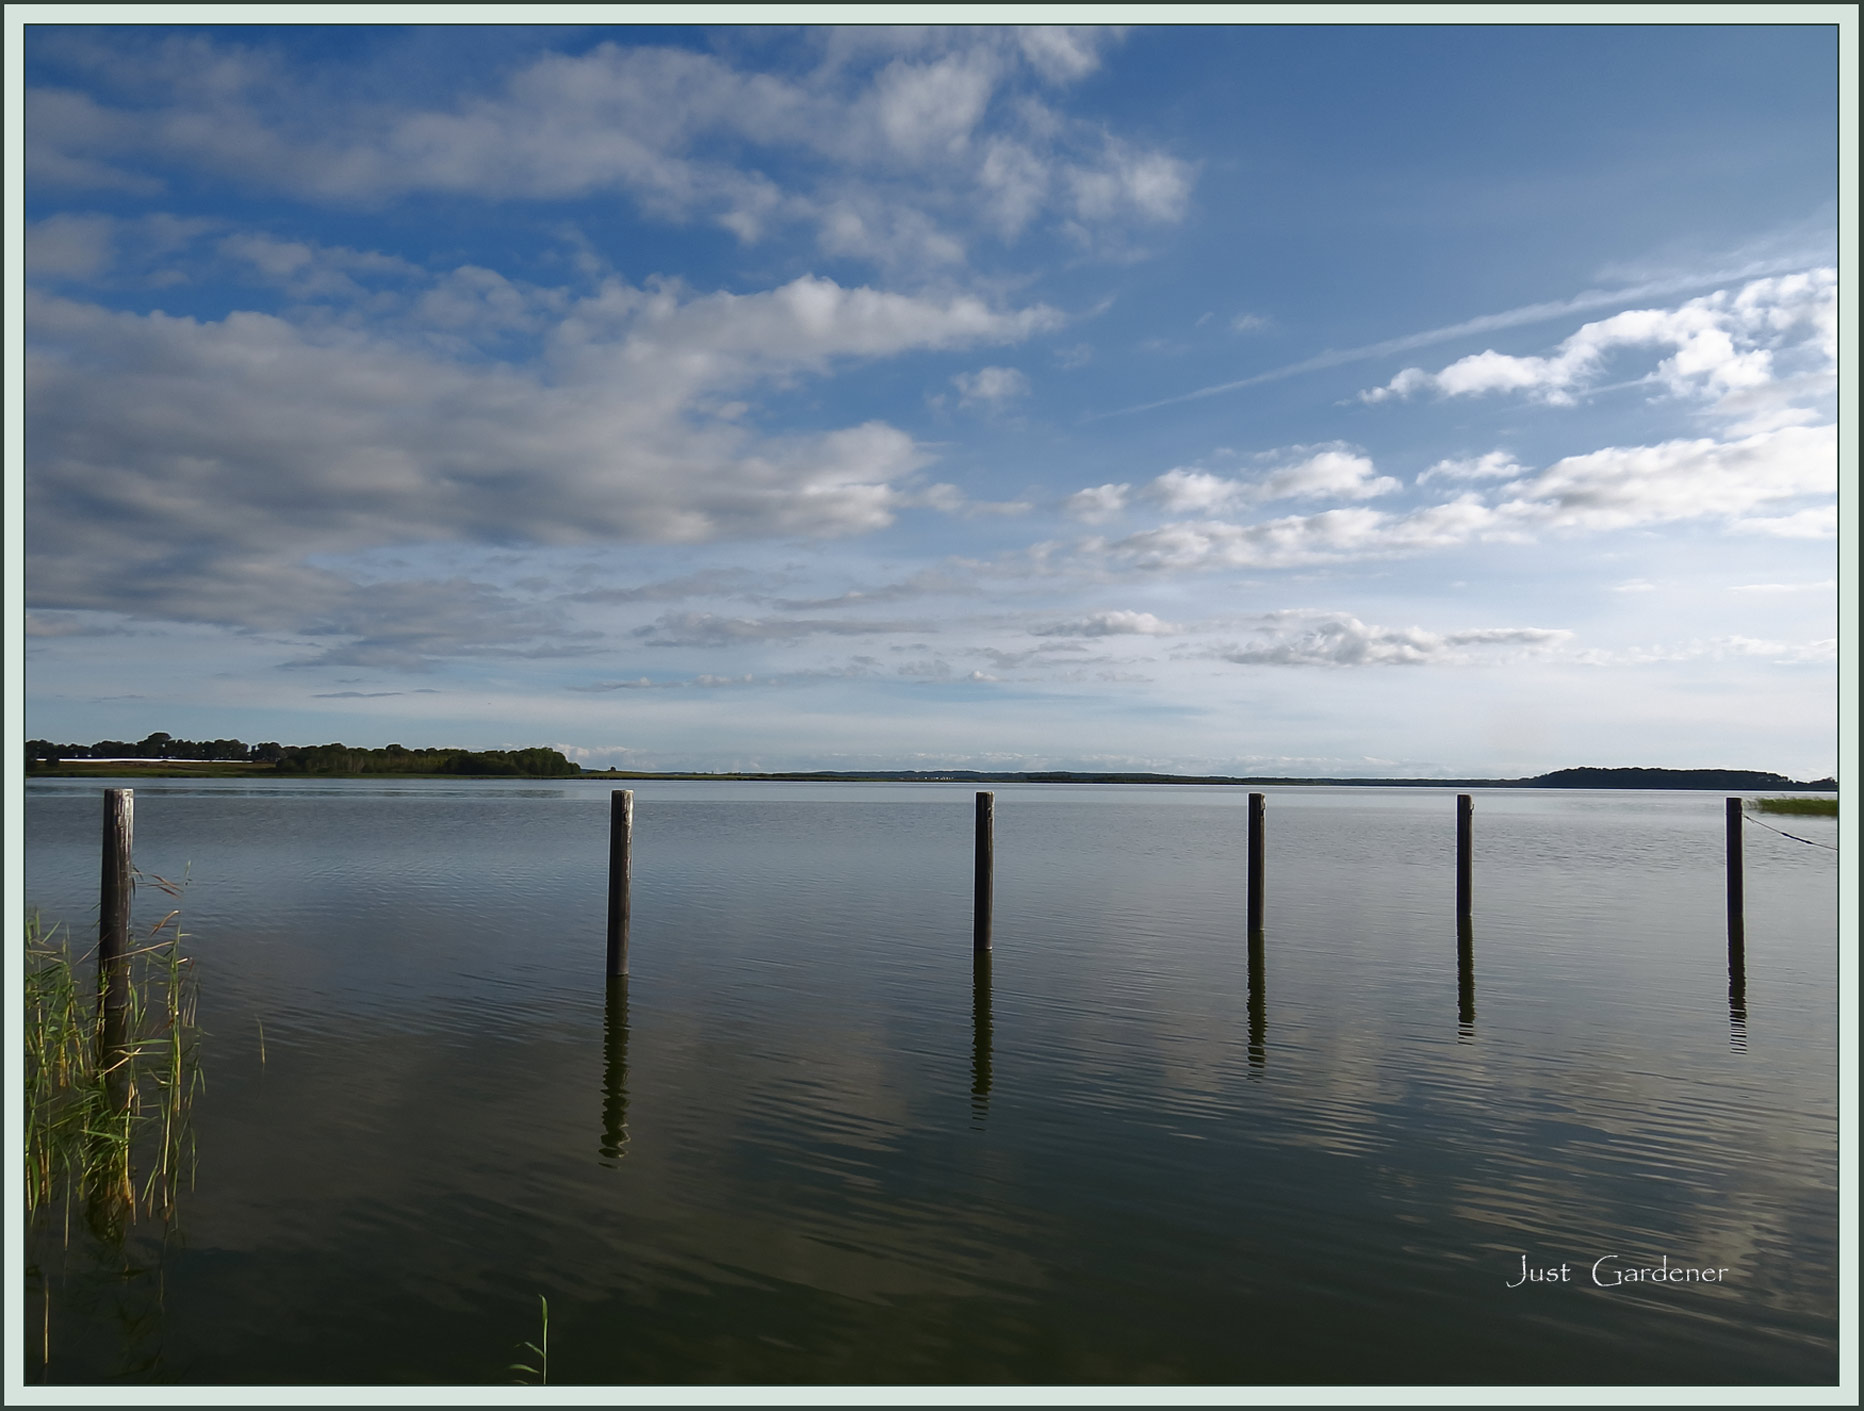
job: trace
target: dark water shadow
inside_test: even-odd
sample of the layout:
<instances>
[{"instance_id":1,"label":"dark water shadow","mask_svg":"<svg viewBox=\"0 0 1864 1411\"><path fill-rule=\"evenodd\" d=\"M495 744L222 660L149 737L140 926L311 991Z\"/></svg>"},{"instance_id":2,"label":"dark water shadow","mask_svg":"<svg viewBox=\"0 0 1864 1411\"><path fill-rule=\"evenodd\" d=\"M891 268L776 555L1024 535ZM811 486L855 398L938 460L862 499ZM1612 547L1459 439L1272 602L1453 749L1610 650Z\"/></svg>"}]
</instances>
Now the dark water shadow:
<instances>
[{"instance_id":1,"label":"dark water shadow","mask_svg":"<svg viewBox=\"0 0 1864 1411\"><path fill-rule=\"evenodd\" d=\"M992 955L988 950L976 950L973 956L973 1004L972 1009L973 1031L971 1100L974 1123L980 1125L987 1114L992 1081L992 1002L991 989Z\"/></svg>"},{"instance_id":2,"label":"dark water shadow","mask_svg":"<svg viewBox=\"0 0 1864 1411\"><path fill-rule=\"evenodd\" d=\"M1738 941L1739 931L1731 928L1728 962L1729 986L1729 1012L1730 1050L1744 1053L1748 1046L1747 1024L1748 1018L1746 987L1744 946Z\"/></svg>"},{"instance_id":3,"label":"dark water shadow","mask_svg":"<svg viewBox=\"0 0 1864 1411\"><path fill-rule=\"evenodd\" d=\"M628 980L625 975L608 977L604 1021L604 1053L601 1155L604 1165L615 1166L626 1155L630 1140L627 1124L628 1088Z\"/></svg>"},{"instance_id":4,"label":"dark water shadow","mask_svg":"<svg viewBox=\"0 0 1864 1411\"><path fill-rule=\"evenodd\" d=\"M1266 1066L1265 936L1259 927L1249 931L1247 946L1247 1008L1249 1065L1257 1070Z\"/></svg>"},{"instance_id":5,"label":"dark water shadow","mask_svg":"<svg viewBox=\"0 0 1864 1411\"><path fill-rule=\"evenodd\" d=\"M1467 916L1458 919L1458 1042L1473 1042L1476 1016L1473 937L1473 920Z\"/></svg>"},{"instance_id":6,"label":"dark water shadow","mask_svg":"<svg viewBox=\"0 0 1864 1411\"><path fill-rule=\"evenodd\" d=\"M88 1125L84 1170L84 1212L91 1233L101 1244L119 1248L135 1215L134 1183L131 1166L132 1091L131 1070L135 1055L130 1043L125 981L114 981L101 985L96 1057L98 1070L103 1076L103 1108Z\"/></svg>"}]
</instances>

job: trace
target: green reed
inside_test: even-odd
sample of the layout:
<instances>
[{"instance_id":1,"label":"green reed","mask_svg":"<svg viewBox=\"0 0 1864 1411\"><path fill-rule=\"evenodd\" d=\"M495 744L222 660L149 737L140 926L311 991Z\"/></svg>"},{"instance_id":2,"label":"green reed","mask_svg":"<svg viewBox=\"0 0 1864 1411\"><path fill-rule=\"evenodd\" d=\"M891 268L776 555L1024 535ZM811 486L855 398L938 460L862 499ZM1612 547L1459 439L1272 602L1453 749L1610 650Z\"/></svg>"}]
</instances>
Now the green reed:
<instances>
[{"instance_id":1,"label":"green reed","mask_svg":"<svg viewBox=\"0 0 1864 1411\"><path fill-rule=\"evenodd\" d=\"M93 951L74 955L68 927L46 924L36 911L26 917L24 986L25 1050L26 1203L30 1215L63 1202L68 1233L71 1196L82 1193L99 1234L119 1237L125 1224L145 1214L170 1217L183 1179L193 1182L195 1151L190 1116L193 1096L200 1083L196 997L192 960L183 954L178 910L173 910L134 940L126 959L130 991L119 1042L105 1043ZM161 878L142 873L139 878L178 899L181 888Z\"/></svg>"},{"instance_id":2,"label":"green reed","mask_svg":"<svg viewBox=\"0 0 1864 1411\"><path fill-rule=\"evenodd\" d=\"M521 1372L537 1378L537 1385L547 1385L548 1355L548 1300L540 1294L542 1329L539 1343L523 1342L520 1346L536 1358L537 1365L533 1366L523 1363L511 1363L507 1370ZM522 1378L516 1378L514 1384L527 1385Z\"/></svg>"},{"instance_id":3,"label":"green reed","mask_svg":"<svg viewBox=\"0 0 1864 1411\"><path fill-rule=\"evenodd\" d=\"M1754 799L1752 804L1759 812L1782 815L1836 817L1838 813L1838 801L1836 795L1825 797L1801 798L1788 797Z\"/></svg>"}]
</instances>

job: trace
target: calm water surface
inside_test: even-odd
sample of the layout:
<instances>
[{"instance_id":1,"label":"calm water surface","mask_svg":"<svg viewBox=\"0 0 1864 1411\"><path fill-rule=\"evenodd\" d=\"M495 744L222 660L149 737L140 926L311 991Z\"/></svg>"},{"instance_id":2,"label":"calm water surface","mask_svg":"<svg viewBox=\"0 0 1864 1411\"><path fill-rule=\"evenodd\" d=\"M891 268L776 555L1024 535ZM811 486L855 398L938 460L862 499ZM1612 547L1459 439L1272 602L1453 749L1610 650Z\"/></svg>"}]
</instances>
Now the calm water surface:
<instances>
[{"instance_id":1,"label":"calm water surface","mask_svg":"<svg viewBox=\"0 0 1864 1411\"><path fill-rule=\"evenodd\" d=\"M999 786L994 959L973 969L969 786L638 784L631 976L624 991L603 983L608 784L134 781L137 865L188 882L183 906L199 973L205 1088L195 1100L199 1174L170 1228L144 1220L119 1247L46 1222L28 1238L28 1379L67 1382L500 1384L549 1297L551 1383L1821 1383L1837 1379L1836 853L1748 826L1745 1005L1730 1007L1719 794L1478 792L1475 922L1459 965L1450 790L1271 788L1266 936L1253 957L1243 929L1246 790ZM26 798L27 899L87 939L95 931L100 781L34 781ZM1722 1283L1594 1285L1599 1260L1724 1270ZM1831 820L1773 820L1829 848ZM145 887L137 915L153 922L167 899ZM1570 1278L1516 1286L1525 1264Z\"/></svg>"}]
</instances>

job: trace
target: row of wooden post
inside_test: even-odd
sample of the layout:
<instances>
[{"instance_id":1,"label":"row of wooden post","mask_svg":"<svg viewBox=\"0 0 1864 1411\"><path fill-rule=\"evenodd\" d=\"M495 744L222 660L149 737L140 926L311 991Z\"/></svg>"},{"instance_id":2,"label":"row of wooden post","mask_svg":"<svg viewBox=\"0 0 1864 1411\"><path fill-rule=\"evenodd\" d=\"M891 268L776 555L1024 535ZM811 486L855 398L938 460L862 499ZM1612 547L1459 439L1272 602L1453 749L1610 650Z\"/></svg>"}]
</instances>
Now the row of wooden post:
<instances>
[{"instance_id":1,"label":"row of wooden post","mask_svg":"<svg viewBox=\"0 0 1864 1411\"><path fill-rule=\"evenodd\" d=\"M608 974L627 975L633 795L629 789L612 793L611 808L608 933ZM978 791L975 800L974 849L974 952L991 952L994 887L994 792ZM1744 905L1742 859L1742 800L1735 796L1726 800L1728 941L1732 976L1742 965L1744 949ZM1250 936L1260 935L1265 925L1265 794L1251 793L1248 798L1246 924ZM1473 918L1473 796L1459 793L1456 802L1456 914L1459 925Z\"/></svg>"},{"instance_id":2,"label":"row of wooden post","mask_svg":"<svg viewBox=\"0 0 1864 1411\"><path fill-rule=\"evenodd\" d=\"M612 793L609 892L608 974L627 975L629 900L633 806L633 791L623 790ZM994 792L978 791L975 800L974 847L974 952L991 952L994 887ZM1731 978L1744 969L1744 898L1742 852L1742 799L1726 798L1727 918ZM1251 793L1248 798L1246 924L1252 938L1263 932L1265 911L1265 794ZM1473 919L1473 796L1459 793L1456 802L1456 914L1459 926Z\"/></svg>"},{"instance_id":3,"label":"row of wooden post","mask_svg":"<svg viewBox=\"0 0 1864 1411\"><path fill-rule=\"evenodd\" d=\"M98 958L100 999L106 1029L119 1022L128 1005L128 958L133 879L133 790L111 789L104 791L103 857ZM616 790L611 794L607 946L607 974L627 976L630 914L633 790ZM976 793L974 857L974 952L991 951L994 890L994 792ZM1726 800L1727 919L1731 985L1744 970L1744 885L1742 861L1742 800L1733 796ZM1247 928L1252 937L1263 930L1265 882L1265 795L1253 792L1248 799L1247 848ZM1457 795L1457 917L1460 923L1473 915L1473 798L1467 794Z\"/></svg>"}]
</instances>

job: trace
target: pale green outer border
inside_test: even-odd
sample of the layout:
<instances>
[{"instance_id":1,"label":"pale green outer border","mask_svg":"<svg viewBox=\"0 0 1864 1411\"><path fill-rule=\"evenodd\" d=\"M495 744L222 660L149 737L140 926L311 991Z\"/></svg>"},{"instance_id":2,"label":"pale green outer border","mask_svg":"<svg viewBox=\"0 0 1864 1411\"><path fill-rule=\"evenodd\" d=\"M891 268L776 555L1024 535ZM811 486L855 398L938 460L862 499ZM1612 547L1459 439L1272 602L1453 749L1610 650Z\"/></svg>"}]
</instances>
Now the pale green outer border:
<instances>
[{"instance_id":1,"label":"pale green outer border","mask_svg":"<svg viewBox=\"0 0 1864 1411\"><path fill-rule=\"evenodd\" d=\"M1855 1253L1857 1225L1857 946L1859 914L1856 864L1858 733L1858 520L1856 272L1857 264L1857 9L1851 5L1753 4L1493 5L648 5L148 5L16 4L5 9L5 384L3 685L4 899L5 980L18 975L24 900L22 892L23 586L21 361L22 31L27 23L436 23L773 23L1156 23L1829 24L1839 28L1840 82L1839 722L1841 877L1838 954L1839 1050L1839 1248ZM1858 1268L1851 1261L1840 1275L1841 1380L1835 1388L1091 1388L637 1388L623 1395L601 1389L398 1388L125 1388L117 1399L144 1405L367 1403L421 1405L573 1404L829 1404L1223 1405L1256 1403L1321 1405L1854 1404L1858 1403ZM17 1233L23 1205L23 1141L9 1106L5 1134L4 1382L0 1395L13 1404L99 1405L101 1389L26 1388L19 1379L24 1365L23 1252ZM20 1091L21 1017L9 1001L4 1003L5 1093Z\"/></svg>"}]
</instances>

